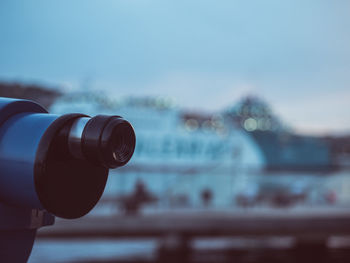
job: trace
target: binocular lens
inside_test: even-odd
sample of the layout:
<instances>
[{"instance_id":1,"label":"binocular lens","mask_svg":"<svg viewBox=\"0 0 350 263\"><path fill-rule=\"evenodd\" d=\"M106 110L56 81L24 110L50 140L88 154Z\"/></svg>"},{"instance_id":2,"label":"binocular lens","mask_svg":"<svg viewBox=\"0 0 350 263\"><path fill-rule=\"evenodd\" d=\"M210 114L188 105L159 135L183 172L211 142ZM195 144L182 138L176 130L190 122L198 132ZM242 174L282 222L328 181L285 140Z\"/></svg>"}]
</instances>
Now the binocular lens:
<instances>
[{"instance_id":1,"label":"binocular lens","mask_svg":"<svg viewBox=\"0 0 350 263\"><path fill-rule=\"evenodd\" d=\"M98 165L101 165L107 168L115 168L125 165L132 157L135 147L136 140L133 128L129 122L118 116L111 116L99 115L93 118L88 118L84 117L77 120L73 123L68 139L68 143L71 154L77 158L87 160Z\"/></svg>"},{"instance_id":2,"label":"binocular lens","mask_svg":"<svg viewBox=\"0 0 350 263\"><path fill-rule=\"evenodd\" d=\"M119 167L125 165L129 161L133 154L135 146L135 134L133 129L130 123L119 117L112 117L105 121L106 125L101 132L101 142L99 148L100 152L99 159L102 164L103 162L105 167L112 168ZM89 132L88 128L85 132Z\"/></svg>"},{"instance_id":3,"label":"binocular lens","mask_svg":"<svg viewBox=\"0 0 350 263\"><path fill-rule=\"evenodd\" d=\"M114 139L113 146L112 156L115 161L120 163L124 163L128 161L131 157L133 153L134 149L134 142L133 131L131 125L125 124L127 125L119 125L122 127L118 127L115 132L113 136Z\"/></svg>"}]
</instances>

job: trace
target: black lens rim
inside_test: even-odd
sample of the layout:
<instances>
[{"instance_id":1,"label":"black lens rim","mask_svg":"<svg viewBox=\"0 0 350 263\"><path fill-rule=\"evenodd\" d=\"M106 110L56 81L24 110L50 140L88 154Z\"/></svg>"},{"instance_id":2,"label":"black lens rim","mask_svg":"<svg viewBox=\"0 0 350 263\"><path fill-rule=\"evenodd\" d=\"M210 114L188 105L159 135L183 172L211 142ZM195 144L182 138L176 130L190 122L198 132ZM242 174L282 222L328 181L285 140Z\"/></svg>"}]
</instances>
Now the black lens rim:
<instances>
[{"instance_id":1,"label":"black lens rim","mask_svg":"<svg viewBox=\"0 0 350 263\"><path fill-rule=\"evenodd\" d=\"M125 165L131 158L134 152L136 143L136 138L134 130L131 124L119 116L115 116L97 115L88 122L83 130L82 143L82 151L87 160L99 165L109 168L116 168ZM128 140L124 141L127 145L124 150L128 152L123 160L117 160L113 158L113 155L116 137L118 134L122 133L120 137Z\"/></svg>"},{"instance_id":2,"label":"black lens rim","mask_svg":"<svg viewBox=\"0 0 350 263\"><path fill-rule=\"evenodd\" d=\"M104 129L101 137L100 144L100 148L102 152L105 162L108 163L108 167L113 168L124 166L131 158L134 152L136 141L134 130L130 123L120 117L116 117L111 119ZM118 152L122 158L114 158L112 153L115 153Z\"/></svg>"}]
</instances>

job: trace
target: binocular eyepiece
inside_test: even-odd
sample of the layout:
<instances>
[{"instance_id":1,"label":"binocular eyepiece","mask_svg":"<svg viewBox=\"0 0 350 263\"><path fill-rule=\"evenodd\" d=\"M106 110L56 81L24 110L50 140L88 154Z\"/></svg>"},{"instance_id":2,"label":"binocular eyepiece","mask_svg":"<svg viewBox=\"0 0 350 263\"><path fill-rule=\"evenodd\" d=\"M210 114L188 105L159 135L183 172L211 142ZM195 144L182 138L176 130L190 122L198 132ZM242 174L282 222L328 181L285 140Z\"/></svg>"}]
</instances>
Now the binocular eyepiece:
<instances>
[{"instance_id":1,"label":"binocular eyepiece","mask_svg":"<svg viewBox=\"0 0 350 263\"><path fill-rule=\"evenodd\" d=\"M107 178L109 169L123 166L129 161L134 152L136 140L134 130L130 123L119 116L113 116L99 115L92 118L82 114L66 114L61 116L47 113L47 111L39 105L31 101L0 98L0 202L12 206L40 209L44 209L56 216L67 218L78 218L89 212L95 205L103 193Z\"/></svg>"},{"instance_id":2,"label":"binocular eyepiece","mask_svg":"<svg viewBox=\"0 0 350 263\"><path fill-rule=\"evenodd\" d=\"M70 128L67 141L70 154L79 159L85 159L92 163L103 166L107 168L116 168L124 165L131 159L135 146L135 135L132 127L129 122L128 122L119 116L113 116L99 115L93 118L83 117L75 119Z\"/></svg>"}]
</instances>

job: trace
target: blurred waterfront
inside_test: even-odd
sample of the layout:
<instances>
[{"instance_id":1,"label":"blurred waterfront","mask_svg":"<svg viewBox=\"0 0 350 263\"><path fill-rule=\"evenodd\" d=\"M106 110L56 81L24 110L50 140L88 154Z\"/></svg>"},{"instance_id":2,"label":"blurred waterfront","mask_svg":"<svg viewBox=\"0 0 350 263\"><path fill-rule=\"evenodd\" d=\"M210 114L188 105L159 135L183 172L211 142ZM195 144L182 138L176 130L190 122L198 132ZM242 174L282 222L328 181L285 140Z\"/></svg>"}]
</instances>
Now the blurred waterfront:
<instances>
[{"instance_id":1,"label":"blurred waterfront","mask_svg":"<svg viewBox=\"0 0 350 263\"><path fill-rule=\"evenodd\" d=\"M350 196L349 143L346 137L323 137L297 134L280 120L264 101L254 96L245 97L231 107L212 114L189 111L173 106L169 100L158 98L132 98L116 101L99 94L82 92L62 94L52 93L50 101L46 100L51 112L58 114L81 112L92 115L117 113L127 118L134 126L137 136L137 143L133 160L125 167L111 171L102 198L91 212L83 218L73 220L57 219L54 226L46 227L39 230L29 262L232 262L309 262L311 258L319 262L343 262L350 259L349 250L350 242ZM34 87L39 103L41 90ZM11 89L6 88L2 90L11 96ZM18 86L19 91L27 88Z\"/></svg>"},{"instance_id":2,"label":"blurred waterfront","mask_svg":"<svg viewBox=\"0 0 350 263\"><path fill-rule=\"evenodd\" d=\"M230 108L212 114L188 111L174 106L169 101L158 98L133 98L115 101L98 93L53 94L49 106L52 113L83 112L90 115L118 113L131 121L137 133L137 143L133 160L125 167L111 171L102 198L91 212L83 218L74 220L56 219L55 226L40 228L29 262L232 262L309 262L312 257L318 262L343 262L350 258L348 251L350 240L350 207L349 145L347 137L323 137L297 134L276 117L267 104L259 98L250 96L242 99ZM38 89L36 95L39 102L40 98ZM8 94L12 89L4 89ZM318 256L313 255L317 250Z\"/></svg>"}]
</instances>

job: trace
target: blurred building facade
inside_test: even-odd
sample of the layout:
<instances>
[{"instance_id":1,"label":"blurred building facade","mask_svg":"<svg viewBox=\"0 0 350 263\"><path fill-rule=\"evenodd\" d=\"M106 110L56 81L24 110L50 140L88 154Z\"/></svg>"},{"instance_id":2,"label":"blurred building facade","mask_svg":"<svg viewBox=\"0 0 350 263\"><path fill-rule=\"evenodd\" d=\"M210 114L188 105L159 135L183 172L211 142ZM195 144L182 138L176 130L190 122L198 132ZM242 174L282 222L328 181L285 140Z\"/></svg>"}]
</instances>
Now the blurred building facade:
<instances>
[{"instance_id":1,"label":"blurred building facade","mask_svg":"<svg viewBox=\"0 0 350 263\"><path fill-rule=\"evenodd\" d=\"M308 136L297 135L289 128L284 125L274 114L270 109L268 105L258 98L254 97L246 97L231 109L226 112L226 116L237 126L245 130L254 140L263 153L265 164L265 169L270 170L310 171L317 170L326 172L337 168L337 164L333 156L336 152L331 149L330 141L324 138Z\"/></svg>"}]
</instances>

